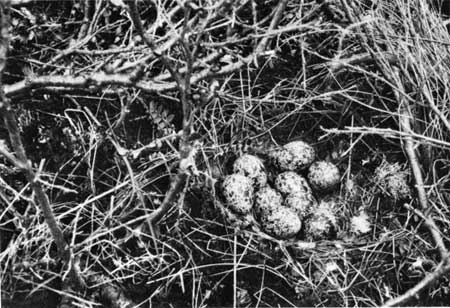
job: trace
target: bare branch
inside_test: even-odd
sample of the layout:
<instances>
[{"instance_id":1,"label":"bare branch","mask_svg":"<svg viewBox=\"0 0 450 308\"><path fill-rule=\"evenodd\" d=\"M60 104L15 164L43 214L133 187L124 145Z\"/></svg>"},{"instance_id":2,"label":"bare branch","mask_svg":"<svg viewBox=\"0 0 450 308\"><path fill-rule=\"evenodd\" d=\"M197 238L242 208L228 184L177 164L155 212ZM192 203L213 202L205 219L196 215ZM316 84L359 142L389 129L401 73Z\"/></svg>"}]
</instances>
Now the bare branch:
<instances>
[{"instance_id":1,"label":"bare branch","mask_svg":"<svg viewBox=\"0 0 450 308\"><path fill-rule=\"evenodd\" d=\"M398 307L417 296L419 293L442 276L450 271L450 266L448 257L440 262L436 268L432 273L426 275L424 279L417 284L402 295L393 299L387 301L380 307Z\"/></svg>"},{"instance_id":2,"label":"bare branch","mask_svg":"<svg viewBox=\"0 0 450 308\"><path fill-rule=\"evenodd\" d=\"M155 43L151 38L147 36L142 24L135 0L129 0L128 4L130 16L133 22L133 24L139 34L147 45L157 57L159 57L165 66L169 71L176 82L177 82L178 86L182 86L181 78L171 62L169 60L164 54L159 52Z\"/></svg>"},{"instance_id":3,"label":"bare branch","mask_svg":"<svg viewBox=\"0 0 450 308\"><path fill-rule=\"evenodd\" d=\"M415 150L415 146L413 139L409 136L403 137L403 143L404 149L408 157L412 172L416 183L415 187L418 195L418 201L421 208L425 213L429 213L428 208L429 207L427 194L425 190L423 176ZM413 131L410 121L413 117L408 106L408 102L404 99L402 93L403 91L401 82L397 82L400 91L395 91L395 95L401 107L400 108L399 123L401 130L409 133ZM440 253L441 261L448 257L448 251L445 246L441 233L432 219L428 214L425 223L429 230ZM398 74L396 77L399 78Z\"/></svg>"},{"instance_id":4,"label":"bare branch","mask_svg":"<svg viewBox=\"0 0 450 308\"><path fill-rule=\"evenodd\" d=\"M28 159L21 139L17 122L9 101L5 94L2 80L3 72L7 58L7 54L9 42L9 35L8 31L9 21L9 8L2 2L0 3L1 17L0 42L0 114L2 114L6 127L8 131L11 145L15 153L15 159L5 151L0 151L8 158L23 172L33 191L35 198L41 209L46 223L55 242L60 258L66 266L69 266L70 280L77 285L81 285L82 281L78 274L74 271L72 254L67 243L64 238L62 231L57 222L50 204L48 197L44 191L38 176L34 171Z\"/></svg>"},{"instance_id":5,"label":"bare branch","mask_svg":"<svg viewBox=\"0 0 450 308\"><path fill-rule=\"evenodd\" d=\"M279 2L279 3L274 16L270 24L268 31L269 32L277 28L279 23L280 22L287 5L288 1L287 0L283 0ZM263 37L256 48L255 53L257 55L261 54L266 48L269 42L269 37Z\"/></svg>"},{"instance_id":6,"label":"bare branch","mask_svg":"<svg viewBox=\"0 0 450 308\"><path fill-rule=\"evenodd\" d=\"M50 76L44 76L36 77L24 80L11 85L5 85L5 95L9 97L34 89L53 87L87 88L94 88L99 89L106 86L115 85L127 87L134 87L151 93L176 89L176 83L167 83L161 84L148 81L135 81L130 74L115 74L95 73L91 75L75 77L62 75Z\"/></svg>"}]
</instances>

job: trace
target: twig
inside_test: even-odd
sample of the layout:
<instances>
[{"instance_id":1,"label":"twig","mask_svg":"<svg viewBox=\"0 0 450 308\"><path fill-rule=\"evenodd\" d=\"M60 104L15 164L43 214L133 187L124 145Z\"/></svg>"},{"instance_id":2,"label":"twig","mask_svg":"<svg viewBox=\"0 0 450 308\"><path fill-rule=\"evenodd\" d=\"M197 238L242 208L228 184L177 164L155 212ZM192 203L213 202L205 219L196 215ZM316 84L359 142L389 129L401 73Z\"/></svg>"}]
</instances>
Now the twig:
<instances>
[{"instance_id":1,"label":"twig","mask_svg":"<svg viewBox=\"0 0 450 308\"><path fill-rule=\"evenodd\" d=\"M335 73L347 67L350 67L356 65L364 65L375 64L376 62L373 57L370 53L364 53L358 54L352 56L348 58L333 59L327 63L324 64L324 66L328 66ZM376 54L380 57L385 61L391 64L399 64L399 59L397 55L389 53Z\"/></svg>"},{"instance_id":2,"label":"twig","mask_svg":"<svg viewBox=\"0 0 450 308\"><path fill-rule=\"evenodd\" d=\"M169 60L164 54L159 52L155 43L145 32L136 4L136 0L130 0L128 3L129 12L134 26L139 34L146 44L152 51L162 61L165 66L169 71L179 87L182 83L181 78L177 72L173 67L173 64Z\"/></svg>"},{"instance_id":3,"label":"twig","mask_svg":"<svg viewBox=\"0 0 450 308\"><path fill-rule=\"evenodd\" d=\"M445 246L442 236L434 221L429 215L421 215L439 251L441 260L438 266L431 274L427 274L423 280L403 294L386 302L382 307L388 307L397 306L411 299L415 296L422 290L450 270L449 257L449 253ZM403 138L403 146L408 158L416 184L415 186L418 196L419 205L423 212L429 213L428 199L425 191L423 178L420 166L415 151L415 144L410 135ZM398 88L393 90L400 107L399 116L399 123L400 129L408 133L413 132L410 121L412 117L407 101L401 93L405 93L397 68L391 75L395 81Z\"/></svg>"},{"instance_id":4,"label":"twig","mask_svg":"<svg viewBox=\"0 0 450 308\"><path fill-rule=\"evenodd\" d=\"M94 9L95 1L88 0L84 2L83 6L84 14L83 23L79 31L78 36L78 41L85 37L88 31L92 16L94 13Z\"/></svg>"},{"instance_id":5,"label":"twig","mask_svg":"<svg viewBox=\"0 0 450 308\"><path fill-rule=\"evenodd\" d=\"M450 264L447 258L439 263L435 270L431 273L426 275L424 279L417 284L402 295L387 301L380 307L396 307L400 306L416 296L424 289L438 279L443 275L450 271Z\"/></svg>"},{"instance_id":6,"label":"twig","mask_svg":"<svg viewBox=\"0 0 450 308\"><path fill-rule=\"evenodd\" d=\"M11 6L22 6L26 5L31 4L36 1L38 0L12 0L11 2Z\"/></svg>"},{"instance_id":7,"label":"twig","mask_svg":"<svg viewBox=\"0 0 450 308\"><path fill-rule=\"evenodd\" d=\"M178 132L175 132L166 136L156 139L145 145L137 149L131 150L126 150L128 155L129 155L135 160L141 156L143 152L147 150L156 149L160 148L162 143L165 142L169 142L174 141L178 139L182 136L182 131Z\"/></svg>"},{"instance_id":8,"label":"twig","mask_svg":"<svg viewBox=\"0 0 450 308\"><path fill-rule=\"evenodd\" d=\"M161 205L149 216L148 221L152 223L153 225L159 221L164 215L166 213L172 208L172 206L176 200L176 198L181 190L188 176L187 172L178 172L174 179L171 182L170 188L166 194L164 199Z\"/></svg>"},{"instance_id":9,"label":"twig","mask_svg":"<svg viewBox=\"0 0 450 308\"><path fill-rule=\"evenodd\" d=\"M411 299L427 286L450 270L449 258L449 254L446 248L439 230L429 213L428 199L424 185L423 177L420 165L415 150L417 144L413 138L416 135L411 126L410 120L413 119L409 100L406 93L403 85L404 83L399 73L400 68L405 72L405 68L398 62L399 67L392 65L388 59L376 57L381 51L372 31L366 28L364 33L369 33L369 36L359 35L363 48L369 51L380 72L384 75L386 80L393 81L386 83L391 86L399 106L399 120L400 134L402 137L402 146L407 155L414 179L416 184L415 187L417 192L419 207L424 214L423 218L436 246L439 250L441 261L435 271L428 275L420 282L403 294L386 302L383 307L388 307L397 306ZM356 8L351 9L346 0L341 0L343 5L350 20L354 22L354 16L359 14L354 14ZM372 46L368 41L368 36L374 42L375 50L369 46Z\"/></svg>"},{"instance_id":10,"label":"twig","mask_svg":"<svg viewBox=\"0 0 450 308\"><path fill-rule=\"evenodd\" d=\"M403 145L409 161L414 179L416 183L415 187L418 195L418 199L420 207L424 212L428 212L428 198L425 189L422 173L415 150L415 145L413 139L409 136L405 136L403 139ZM401 107L400 108L399 125L401 129L407 133L413 132L410 121L412 117L406 101L401 94L403 92L403 87L400 81L398 73L397 74L396 78L400 91L394 91L397 99ZM442 261L448 256L448 252L443 241L443 239L435 223L428 223L433 219L427 215L425 222L433 238L433 239L439 250Z\"/></svg>"},{"instance_id":11,"label":"twig","mask_svg":"<svg viewBox=\"0 0 450 308\"><path fill-rule=\"evenodd\" d=\"M433 219L418 209L414 208L408 204L403 205L409 210L412 211L421 218L423 219L426 226L431 232L432 229L434 233L436 233L433 237L440 253L441 259L446 259L449 255L449 253L446 247L438 227Z\"/></svg>"},{"instance_id":12,"label":"twig","mask_svg":"<svg viewBox=\"0 0 450 308\"><path fill-rule=\"evenodd\" d=\"M277 28L279 23L280 22L287 5L288 0L283 0L279 2L279 3L274 16L267 31L268 32L269 32ZM269 42L269 37L267 36L263 38L262 38L257 47L256 46L255 54L256 56L262 53L266 48Z\"/></svg>"},{"instance_id":13,"label":"twig","mask_svg":"<svg viewBox=\"0 0 450 308\"><path fill-rule=\"evenodd\" d=\"M5 85L4 89L6 97L10 97L33 89L52 87L88 88L90 87L100 89L100 88L112 85L116 85L128 87L134 87L150 93L172 90L176 88L176 83L164 82L166 83L157 83L149 81L135 81L130 74L107 74L100 72L85 76L79 76L75 77L71 76L59 75L53 76L47 75L29 78L13 84L11 85Z\"/></svg>"},{"instance_id":14,"label":"twig","mask_svg":"<svg viewBox=\"0 0 450 308\"><path fill-rule=\"evenodd\" d=\"M164 199L160 207L159 207L149 216L148 221L153 225L161 219L165 213L167 213L172 207L178 195L182 189L188 177L191 172L196 170L195 162L195 158L201 146L200 141L195 139L193 140L186 140L182 146L181 151L182 152L181 157L182 157L179 163L179 169L175 177L171 182L170 188L166 194Z\"/></svg>"},{"instance_id":15,"label":"twig","mask_svg":"<svg viewBox=\"0 0 450 308\"><path fill-rule=\"evenodd\" d=\"M431 108L434 112L441 120L448 131L450 132L450 122L446 115L440 110L439 109L434 102L434 99L429 91L429 88L428 88L424 86L422 88L422 92L426 100L429 104Z\"/></svg>"},{"instance_id":16,"label":"twig","mask_svg":"<svg viewBox=\"0 0 450 308\"><path fill-rule=\"evenodd\" d=\"M20 135L18 125L13 113L12 109L3 89L2 76L3 78L3 72L7 58L7 53L9 41L9 34L7 30L8 26L8 14L6 11L10 9L5 7L5 3L1 1L1 18L0 41L0 61L1 65L0 70L0 112L2 115L9 134L10 141L15 153L16 159L12 160L12 156L4 154L23 172L28 180L43 211L44 217L55 240L59 254L63 259L67 259L68 249L67 244L53 214L48 198L43 190L41 185L37 178L27 157Z\"/></svg>"},{"instance_id":17,"label":"twig","mask_svg":"<svg viewBox=\"0 0 450 308\"><path fill-rule=\"evenodd\" d=\"M62 231L57 222L50 204L48 197L44 191L37 175L34 171L28 159L21 139L17 122L9 101L5 94L2 81L3 73L7 58L7 54L9 43L9 34L7 29L9 25L8 4L4 2L0 2L1 17L0 42L0 114L2 114L9 136L11 145L15 153L15 159L11 161L23 172L32 189L38 204L41 207L45 221L55 242L60 259L63 261L64 265L69 267L70 281L79 286L83 284L82 280L75 268L71 251L67 243L64 238ZM4 155L6 151L2 151ZM6 156L11 160L10 156Z\"/></svg>"},{"instance_id":18,"label":"twig","mask_svg":"<svg viewBox=\"0 0 450 308\"><path fill-rule=\"evenodd\" d=\"M177 74L168 63L166 66L176 82L162 82L160 83L151 81L137 80L130 74L106 74L102 72L93 73L89 75L76 77L63 75L47 75L35 77L30 77L26 79L4 87L5 93L7 97L12 97L33 89L40 89L60 87L78 89L100 89L112 85L127 87L134 87L148 93L163 92L173 90L178 88L181 81L177 76ZM255 52L250 55L236 62L224 66L217 72L213 72L208 68L192 75L190 84L195 84L203 80L210 78L225 75L237 71L247 64L251 63L258 55L258 50L262 51L266 48L269 41L269 37L264 37L260 42ZM277 26L288 1L284 0L279 5L270 26L269 30L274 30ZM152 49L156 55L162 54L161 49ZM182 68L178 71L186 72L186 68ZM168 62L163 55L161 60ZM150 42L151 46L155 48L154 44ZM158 76L153 79L158 81ZM75 48L71 53L76 51Z\"/></svg>"},{"instance_id":19,"label":"twig","mask_svg":"<svg viewBox=\"0 0 450 308\"><path fill-rule=\"evenodd\" d=\"M9 97L34 89L51 87L90 88L100 88L111 85L115 85L138 88L146 92L161 92L170 90L179 89L181 94L185 91L188 85L197 83L202 80L213 77L231 73L240 69L258 56L258 52L262 51L266 48L269 41L269 37L264 37L258 45L254 53L249 56L238 61L222 67L219 72L213 72L208 68L195 74L185 72L188 76L192 76L188 82L183 83L177 72L172 68L170 63L165 56L161 54L157 54L165 65L169 70L175 82L171 82L157 83L149 81L142 81L136 80L129 74L112 74L96 73L86 76L47 76L33 77L14 84L5 86L5 95ZM162 206L153 213L151 221L158 221L170 208L183 184L187 177L184 170L176 176L173 184L167 193ZM158 52L154 43L145 33L137 11L135 0L130 2L130 13L136 28L146 43L154 53ZM280 21L287 4L288 0L283 0L279 4L270 25L269 30L274 30ZM186 105L188 104L186 95L183 100L185 114L183 115L185 119L189 118L189 111ZM184 121L184 128L185 136L181 139L186 140L189 131L187 123L191 121ZM186 153L187 156L190 151L180 151Z\"/></svg>"},{"instance_id":20,"label":"twig","mask_svg":"<svg viewBox=\"0 0 450 308\"><path fill-rule=\"evenodd\" d=\"M157 47L153 40L147 35L143 27L137 7L136 0L130 0L128 4L130 16L137 31L146 44L161 61L169 71L176 84L179 91L181 106L182 104L183 124L183 134L180 143L180 154L181 152L180 168L176 176L172 181L169 189L160 207L154 211L147 221L150 223L150 228L162 218L164 214L170 210L175 202L178 195L185 183L189 173L188 167L195 166L195 161L189 161L188 165L182 166L183 162L190 159L197 151L195 144L189 144L188 139L191 132L191 123L190 118L192 110L192 106L188 100L188 95L190 92L192 69L192 59L189 51L184 44L187 64L186 72L183 79L170 60L162 53L157 53ZM184 35L188 28L189 8L184 7L185 21L181 37L182 43L184 43Z\"/></svg>"},{"instance_id":21,"label":"twig","mask_svg":"<svg viewBox=\"0 0 450 308\"><path fill-rule=\"evenodd\" d=\"M409 137L422 143L427 143L444 148L450 148L450 143L445 141L433 138L418 134L414 132L407 132L386 128L362 127L350 127L348 126L343 129L329 129L321 128L326 134L320 137L319 140L325 137L330 134L352 134L356 133L365 134L373 134L382 136L386 138L397 138L397 139Z\"/></svg>"},{"instance_id":22,"label":"twig","mask_svg":"<svg viewBox=\"0 0 450 308\"><path fill-rule=\"evenodd\" d=\"M183 137L181 141L182 145L185 149L182 149L181 153L180 170L172 182L169 190L166 195L162 205L151 215L149 220L153 223L157 222L167 212L171 209L176 197L180 191L188 176L187 169L191 166L195 167L195 163L193 160L197 150L195 142L190 144L182 144L187 142L188 135L190 133L186 126L191 125L188 119L189 115L185 113L183 115ZM203 71L192 76L192 80L184 86L179 86L180 91L185 91L189 84L195 83L212 75L217 75L238 70L245 64L251 62L252 59L256 59L259 51L264 51L269 41L267 36L261 40L253 54L235 63L223 67L219 72L213 73L208 69L203 70ZM284 0L279 3L275 14L270 25L269 30L275 29L280 21L287 4L288 0ZM186 75L190 77L192 73L187 71ZM182 100L187 98L182 96ZM189 102L185 102L181 102L186 104Z\"/></svg>"}]
</instances>

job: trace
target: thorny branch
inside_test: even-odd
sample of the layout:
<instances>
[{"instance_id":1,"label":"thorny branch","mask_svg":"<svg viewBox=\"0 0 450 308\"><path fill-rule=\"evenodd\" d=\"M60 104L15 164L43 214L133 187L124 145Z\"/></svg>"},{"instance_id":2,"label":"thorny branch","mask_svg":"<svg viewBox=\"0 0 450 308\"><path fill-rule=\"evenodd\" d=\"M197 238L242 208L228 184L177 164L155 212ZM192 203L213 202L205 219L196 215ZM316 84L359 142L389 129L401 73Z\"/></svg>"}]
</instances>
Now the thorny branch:
<instances>
[{"instance_id":1,"label":"thorny branch","mask_svg":"<svg viewBox=\"0 0 450 308\"><path fill-rule=\"evenodd\" d=\"M192 75L192 56L191 52L186 46L186 42L184 42L185 46L185 56L188 62L183 84L182 78L174 71L170 69L171 75L175 80L180 92L181 102L183 109L183 135L181 139L181 151L180 169L175 178L171 181L171 185L165 196L162 205L150 216L149 221L153 224L157 222L172 208L177 196L183 187L188 177L191 167L195 167L194 159L199 145L196 140L190 140L191 128L191 118L192 107L189 102L187 96L190 90L190 85L207 78L213 76L213 74L210 69L206 69L197 74ZM239 69L244 65L249 63L257 58L259 54L265 50L269 41L265 36L259 43L254 52L247 57L235 63L225 66L218 72L214 73L215 76L235 71ZM147 37L144 32L136 8L135 1L130 1L130 14L136 27L148 46L153 50L156 48L152 40ZM276 29L281 19L287 4L288 0L284 0L279 3L269 27L269 31ZM161 54L164 64L170 68L170 64L166 58ZM189 8L186 8L185 16L185 20L188 20ZM182 35L181 40L185 39Z\"/></svg>"},{"instance_id":2,"label":"thorny branch","mask_svg":"<svg viewBox=\"0 0 450 308\"><path fill-rule=\"evenodd\" d=\"M9 21L9 10L8 3L2 2L0 4L1 23L0 36L0 113L2 116L6 127L8 131L11 145L14 151L14 155L9 152L5 145L0 145L0 153L7 157L13 163L23 172L33 191L35 198L43 213L44 218L48 226L56 245L59 256L64 265L68 267L69 273L69 283L73 283L79 286L83 284L81 279L75 268L74 261L71 250L64 238L62 231L57 222L47 195L46 194L39 179L39 174L35 173L31 164L27 157L22 141L16 119L8 98L6 97L2 81L3 73L6 64L9 41L9 35L8 31Z\"/></svg>"},{"instance_id":3,"label":"thorny branch","mask_svg":"<svg viewBox=\"0 0 450 308\"><path fill-rule=\"evenodd\" d=\"M187 71L183 79L174 66L164 54L157 52L157 47L153 40L146 34L141 21L135 0L132 0L128 2L130 16L137 31L151 51L161 60L163 64L169 71L176 84L179 93L183 114L183 132L180 143L181 162L187 159L192 153L196 153L196 149L187 142L191 132L191 123L190 119L192 108L187 98L190 91L190 75L192 68L189 64L188 59ZM153 227L163 216L167 212L171 209L176 200L176 198L187 180L189 173L188 168L180 168L175 178L171 180L171 184L160 207L154 211L148 220L150 224L151 231L154 235ZM196 165L193 160L190 165ZM185 15L189 9L185 8ZM186 21L189 16L185 16ZM192 147L191 149L187 150L188 147ZM185 39L181 36L181 40Z\"/></svg>"},{"instance_id":4,"label":"thorny branch","mask_svg":"<svg viewBox=\"0 0 450 308\"><path fill-rule=\"evenodd\" d=\"M11 97L37 89L50 88L55 90L74 89L98 89L113 85L125 87L134 87L148 93L160 92L178 89L180 93L180 100L183 107L183 126L182 147L187 148L181 151L181 160L186 159L191 155L192 144L184 144L189 137L190 133L192 107L188 99L191 85L206 79L234 72L251 63L265 50L269 41L269 36L263 36L253 53L233 63L222 66L219 71L212 71L209 67L194 73L195 63L193 57L197 52L191 53L183 37L179 38L182 42L187 60L187 67L176 70L171 62L163 52L146 33L140 19L135 0L128 1L130 16L137 31L152 52L152 56L160 59L169 72L174 81L167 81L161 82L141 80L142 72L142 67L135 70L133 74L109 74L101 72L95 72L86 76L57 75L53 76L30 76L24 80L11 85L5 85L4 92L6 97ZM162 217L163 213L170 209L169 204L173 203L175 197L187 177L186 170L182 170L176 177L168 192L161 208L156 211L152 220L156 221ZM269 32L275 30L282 17L288 1L284 0L279 3L269 27ZM73 47L60 55L58 59L70 53L76 53L78 49ZM209 16L203 25L207 25L217 16ZM185 12L189 12L190 8L184 8ZM179 73L184 71L184 79ZM184 20L190 19L188 13ZM87 10L93 10L88 5ZM86 12L87 17L92 12ZM85 31L80 34L80 40ZM184 24L185 29L190 25Z\"/></svg>"}]
</instances>

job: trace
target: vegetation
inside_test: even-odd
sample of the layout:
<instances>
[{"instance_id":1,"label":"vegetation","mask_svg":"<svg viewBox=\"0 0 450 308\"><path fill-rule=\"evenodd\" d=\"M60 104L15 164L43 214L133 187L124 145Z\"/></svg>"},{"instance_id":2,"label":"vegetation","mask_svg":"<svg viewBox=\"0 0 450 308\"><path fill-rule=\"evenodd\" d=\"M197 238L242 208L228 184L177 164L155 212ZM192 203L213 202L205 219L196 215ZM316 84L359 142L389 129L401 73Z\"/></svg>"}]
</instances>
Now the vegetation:
<instances>
[{"instance_id":1,"label":"vegetation","mask_svg":"<svg viewBox=\"0 0 450 308\"><path fill-rule=\"evenodd\" d=\"M8 307L109 307L188 306L351 306L446 305L450 299L450 208L450 84L450 40L446 8L440 1L400 0L331 1L255 0L142 1L133 0L57 1L0 0L0 170L1 303ZM232 172L235 159L246 153L256 155L270 167L270 151L298 139L312 145L319 160L335 164L341 174L338 194L341 216L332 237L324 239L278 239L262 231L252 219L237 224L222 203L221 183ZM268 182L274 182L269 170Z\"/></svg>"}]
</instances>

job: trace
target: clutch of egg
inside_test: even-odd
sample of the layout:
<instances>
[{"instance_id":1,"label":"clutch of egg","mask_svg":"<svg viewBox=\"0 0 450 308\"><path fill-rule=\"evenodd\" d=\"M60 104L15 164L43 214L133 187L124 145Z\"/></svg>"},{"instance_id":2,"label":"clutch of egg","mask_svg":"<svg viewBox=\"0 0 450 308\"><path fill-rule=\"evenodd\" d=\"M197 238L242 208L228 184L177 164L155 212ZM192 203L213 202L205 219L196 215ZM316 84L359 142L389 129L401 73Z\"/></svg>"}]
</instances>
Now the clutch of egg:
<instances>
[{"instance_id":1,"label":"clutch of egg","mask_svg":"<svg viewBox=\"0 0 450 308\"><path fill-rule=\"evenodd\" d=\"M315 161L315 151L313 147L302 141L296 141L287 144L280 148L271 151L268 155L273 165L277 166L278 172L272 186L269 184L266 169L263 162L259 157L245 153L235 161L233 167L233 174L226 176L222 184L222 190L226 205L230 213L245 220L248 215L253 215L263 231L279 239L288 239L301 236L309 240L327 239L336 227L338 213L335 198L317 201L316 197L332 192L339 187L340 178L339 169L331 163L327 162ZM297 172L308 172L307 178Z\"/></svg>"}]
</instances>

